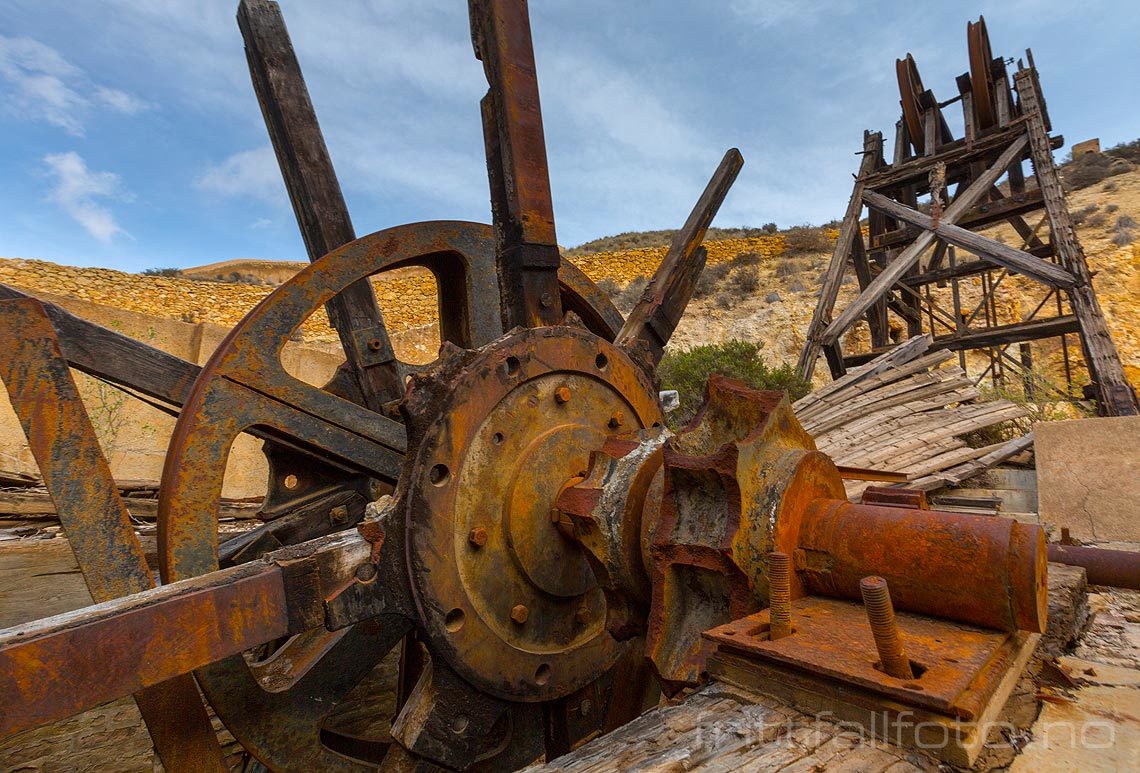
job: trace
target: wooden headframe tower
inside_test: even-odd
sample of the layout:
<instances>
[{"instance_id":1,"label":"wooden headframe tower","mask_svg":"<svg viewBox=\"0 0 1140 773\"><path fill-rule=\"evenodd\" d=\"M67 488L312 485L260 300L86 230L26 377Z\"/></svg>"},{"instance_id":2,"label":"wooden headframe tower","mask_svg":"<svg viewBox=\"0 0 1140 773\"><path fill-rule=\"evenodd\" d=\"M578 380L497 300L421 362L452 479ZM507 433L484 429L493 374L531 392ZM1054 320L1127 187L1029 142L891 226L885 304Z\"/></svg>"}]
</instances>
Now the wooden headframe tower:
<instances>
[{"instance_id":1,"label":"wooden headframe tower","mask_svg":"<svg viewBox=\"0 0 1140 773\"><path fill-rule=\"evenodd\" d=\"M1010 76L1005 59L992 57L984 20L968 24L970 70L957 78L958 96L941 103L923 87L912 56L896 61L902 108L890 164L886 161L882 133L865 131L862 156L853 191L798 364L799 375L810 380L821 351L834 377L880 354L891 345L888 313L896 315L911 336L929 332L935 349L958 350L964 370L967 350L984 350L989 365L977 380L990 376L995 382L1009 372L1019 374L1030 391L1033 341L1059 338L1067 380L1071 383L1070 340L1079 341L1090 382L1084 396L1095 400L1101 415L1132 415L1140 412L1096 296L1083 250L1076 236L1052 153L1064 140L1053 136L1031 51ZM994 290L1011 274L1019 274L1040 284L1044 297L1020 321L999 323ZM871 351L845 356L841 349L842 336L864 318L870 331ZM849 264L861 289L855 300L836 315L834 307ZM1021 244L1016 246L983 235L980 230L1002 222L1012 226ZM964 308L960 281L980 276L981 292L977 308ZM962 106L964 137L954 138L942 110L957 102ZM935 299L932 288L951 287L952 309ZM861 226L864 208L868 209L866 242ZM1017 358L1008 350L1018 344Z\"/></svg>"}]
</instances>

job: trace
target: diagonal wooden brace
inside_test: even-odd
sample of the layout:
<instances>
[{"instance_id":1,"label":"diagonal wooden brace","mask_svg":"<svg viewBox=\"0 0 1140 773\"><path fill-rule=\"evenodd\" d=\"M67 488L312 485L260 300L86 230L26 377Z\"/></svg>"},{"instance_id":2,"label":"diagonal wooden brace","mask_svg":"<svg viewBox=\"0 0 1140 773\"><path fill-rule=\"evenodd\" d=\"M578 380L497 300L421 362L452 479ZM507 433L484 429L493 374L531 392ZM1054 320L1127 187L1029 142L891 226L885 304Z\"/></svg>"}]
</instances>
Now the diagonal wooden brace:
<instances>
[{"instance_id":1,"label":"diagonal wooden brace","mask_svg":"<svg viewBox=\"0 0 1140 773\"><path fill-rule=\"evenodd\" d=\"M629 315L614 342L628 350L641 344L646 345L654 363L660 362L667 344L695 290L697 280L705 264L707 255L701 244L708 229L744 163L740 151L732 147L725 155L682 228L675 234L668 250L642 297Z\"/></svg>"},{"instance_id":2,"label":"diagonal wooden brace","mask_svg":"<svg viewBox=\"0 0 1140 773\"><path fill-rule=\"evenodd\" d=\"M935 234L931 231L924 231L916 240L894 259L871 283L823 332L822 343L826 345L835 343L867 310L911 269L935 240ZM969 185L942 214L941 223L954 225L977 202L1006 171L1013 162L1023 154L1028 144L1028 136L1023 134L1014 139L994 163L975 179Z\"/></svg>"},{"instance_id":3,"label":"diagonal wooden brace","mask_svg":"<svg viewBox=\"0 0 1140 773\"><path fill-rule=\"evenodd\" d=\"M944 221L934 222L933 218L876 192L866 190L863 194L863 201L869 206L893 217L932 232L946 242L970 251L991 262L1009 269L1052 287L1071 288L1077 284L1077 278L1070 272L1059 266L1022 251Z\"/></svg>"}]
</instances>

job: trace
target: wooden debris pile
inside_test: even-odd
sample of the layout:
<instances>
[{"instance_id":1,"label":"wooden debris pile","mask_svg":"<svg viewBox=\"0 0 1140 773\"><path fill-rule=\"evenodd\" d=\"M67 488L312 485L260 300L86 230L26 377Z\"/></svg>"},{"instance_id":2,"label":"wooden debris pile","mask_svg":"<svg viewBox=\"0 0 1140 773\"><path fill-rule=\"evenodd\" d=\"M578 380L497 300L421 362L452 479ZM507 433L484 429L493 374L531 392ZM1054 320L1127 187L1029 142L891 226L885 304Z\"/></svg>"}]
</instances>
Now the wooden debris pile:
<instances>
[{"instance_id":1,"label":"wooden debris pile","mask_svg":"<svg viewBox=\"0 0 1140 773\"><path fill-rule=\"evenodd\" d=\"M1032 446L1032 435L978 448L968 446L962 435L1027 415L1027 410L1005 399L983 401L975 384L959 367L946 364L957 355L950 351L928 352L931 341L929 335L914 337L876 359L797 401L793 407L804 428L814 436L818 449L830 455L837 465L903 473L909 478L906 487L930 491L966 479ZM848 496L856 500L872 481L850 480L847 485Z\"/></svg>"}]
</instances>

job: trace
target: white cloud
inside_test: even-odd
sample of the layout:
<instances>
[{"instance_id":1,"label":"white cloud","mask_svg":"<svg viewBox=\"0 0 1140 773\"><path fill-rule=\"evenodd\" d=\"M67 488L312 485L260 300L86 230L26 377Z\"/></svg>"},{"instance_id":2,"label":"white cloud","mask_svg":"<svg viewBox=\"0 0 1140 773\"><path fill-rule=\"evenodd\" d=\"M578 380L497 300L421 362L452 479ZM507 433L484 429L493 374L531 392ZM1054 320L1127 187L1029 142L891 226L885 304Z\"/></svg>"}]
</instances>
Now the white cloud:
<instances>
[{"instance_id":1,"label":"white cloud","mask_svg":"<svg viewBox=\"0 0 1140 773\"><path fill-rule=\"evenodd\" d=\"M8 111L19 116L45 121L76 137L84 134L83 119L93 108L102 107L133 115L149 106L146 102L125 92L93 83L81 69L71 64L54 49L36 40L24 37L14 38L0 35L0 80L7 86L2 93Z\"/></svg>"},{"instance_id":2,"label":"white cloud","mask_svg":"<svg viewBox=\"0 0 1140 773\"><path fill-rule=\"evenodd\" d=\"M43 160L49 173L55 180L55 184L49 193L49 198L56 203L97 240L108 244L116 234L127 234L117 223L110 210L95 200L101 198L123 198L118 175L110 172L92 171L80 155L73 151L64 153L47 155Z\"/></svg>"},{"instance_id":3,"label":"white cloud","mask_svg":"<svg viewBox=\"0 0 1140 773\"><path fill-rule=\"evenodd\" d=\"M285 199L283 184L275 156L271 147L265 146L260 148L235 153L219 164L209 168L195 181L195 187L203 191L228 196L245 196L276 203L284 203Z\"/></svg>"}]
</instances>

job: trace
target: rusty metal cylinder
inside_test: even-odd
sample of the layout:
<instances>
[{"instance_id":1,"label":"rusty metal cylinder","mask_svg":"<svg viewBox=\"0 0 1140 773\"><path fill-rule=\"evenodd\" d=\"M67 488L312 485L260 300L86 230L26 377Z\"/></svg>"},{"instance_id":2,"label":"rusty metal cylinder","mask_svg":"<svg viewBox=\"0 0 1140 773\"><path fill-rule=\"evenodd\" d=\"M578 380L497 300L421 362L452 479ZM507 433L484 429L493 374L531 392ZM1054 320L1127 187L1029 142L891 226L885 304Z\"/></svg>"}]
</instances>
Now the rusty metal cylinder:
<instances>
[{"instance_id":1,"label":"rusty metal cylinder","mask_svg":"<svg viewBox=\"0 0 1140 773\"><path fill-rule=\"evenodd\" d=\"M770 619L770 638L774 640L786 637L792 633L791 616L791 560L787 553L773 552L768 554Z\"/></svg>"},{"instance_id":2,"label":"rusty metal cylinder","mask_svg":"<svg viewBox=\"0 0 1140 773\"><path fill-rule=\"evenodd\" d=\"M1140 553L1127 551L1090 547L1066 545L1053 543L1048 545L1048 558L1052 562L1082 567L1086 570L1088 584L1110 586L1140 590Z\"/></svg>"},{"instance_id":3,"label":"rusty metal cylinder","mask_svg":"<svg viewBox=\"0 0 1140 773\"><path fill-rule=\"evenodd\" d=\"M871 631L878 653L882 670L892 677L909 680L914 678L912 666L905 653L897 625L887 581L881 577L873 576L860 580L860 588Z\"/></svg>"},{"instance_id":4,"label":"rusty metal cylinder","mask_svg":"<svg viewBox=\"0 0 1140 773\"><path fill-rule=\"evenodd\" d=\"M804 512L794 559L797 573L810 593L840 598L861 599L860 581L869 575L879 575L889 583L894 607L998 630L1044 632L1047 604L1047 551L1042 529L1003 518L853 504L842 500L817 499Z\"/></svg>"}]
</instances>

